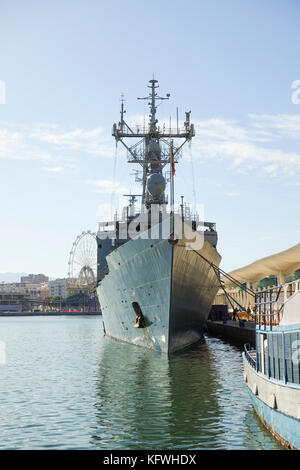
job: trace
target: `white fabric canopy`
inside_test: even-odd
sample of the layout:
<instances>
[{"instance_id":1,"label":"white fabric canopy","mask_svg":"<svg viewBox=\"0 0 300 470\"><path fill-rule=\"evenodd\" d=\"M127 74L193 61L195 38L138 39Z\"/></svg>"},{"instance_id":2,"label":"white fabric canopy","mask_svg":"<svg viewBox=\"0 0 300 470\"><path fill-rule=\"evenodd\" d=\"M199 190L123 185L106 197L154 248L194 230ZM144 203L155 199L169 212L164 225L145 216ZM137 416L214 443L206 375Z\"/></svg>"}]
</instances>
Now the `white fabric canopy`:
<instances>
[{"instance_id":1,"label":"white fabric canopy","mask_svg":"<svg viewBox=\"0 0 300 470\"><path fill-rule=\"evenodd\" d=\"M246 266L228 273L240 282L253 281L253 282L258 281L270 275L278 275L278 273L285 275L289 274L300 268L300 243L286 250L270 256L258 260ZM230 284L229 279L223 279L226 285Z\"/></svg>"}]
</instances>

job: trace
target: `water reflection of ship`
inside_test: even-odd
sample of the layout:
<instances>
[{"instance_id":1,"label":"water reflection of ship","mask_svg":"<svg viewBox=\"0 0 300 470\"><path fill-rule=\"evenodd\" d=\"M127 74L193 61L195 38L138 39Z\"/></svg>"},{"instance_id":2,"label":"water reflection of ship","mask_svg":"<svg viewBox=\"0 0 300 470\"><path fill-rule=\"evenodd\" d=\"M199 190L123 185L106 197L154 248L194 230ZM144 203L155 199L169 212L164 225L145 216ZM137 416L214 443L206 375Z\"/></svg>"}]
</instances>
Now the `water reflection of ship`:
<instances>
[{"instance_id":1,"label":"water reflection of ship","mask_svg":"<svg viewBox=\"0 0 300 470\"><path fill-rule=\"evenodd\" d=\"M245 430L243 442L243 449L262 450L283 450L284 448L281 444L265 427L253 409L249 409L245 417L244 422Z\"/></svg>"},{"instance_id":2,"label":"water reflection of ship","mask_svg":"<svg viewBox=\"0 0 300 470\"><path fill-rule=\"evenodd\" d=\"M152 449L185 448L191 449L202 448L214 448L218 446L220 421L220 413L215 391L219 387L216 371L207 344L203 343L184 353L169 358L154 351L141 348L132 348L106 337L102 347L97 380L96 409L97 427L93 429L92 442L93 446L108 449L144 449L147 442L147 448Z\"/></svg>"}]
</instances>

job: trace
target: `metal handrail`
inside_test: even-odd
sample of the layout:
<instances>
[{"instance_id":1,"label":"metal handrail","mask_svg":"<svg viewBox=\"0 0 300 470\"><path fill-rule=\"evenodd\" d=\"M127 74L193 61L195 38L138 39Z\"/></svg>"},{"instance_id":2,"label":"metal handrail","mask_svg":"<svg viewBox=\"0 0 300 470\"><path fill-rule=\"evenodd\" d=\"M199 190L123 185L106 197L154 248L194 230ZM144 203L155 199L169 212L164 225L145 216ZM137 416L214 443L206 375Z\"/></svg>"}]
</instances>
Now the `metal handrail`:
<instances>
[{"instance_id":1,"label":"metal handrail","mask_svg":"<svg viewBox=\"0 0 300 470\"><path fill-rule=\"evenodd\" d=\"M271 326L277 326L281 320L283 307L286 301L300 290L300 284L299 279L279 286L276 286L255 292L255 311L256 323L260 326Z\"/></svg>"},{"instance_id":2,"label":"metal handrail","mask_svg":"<svg viewBox=\"0 0 300 470\"><path fill-rule=\"evenodd\" d=\"M282 299L283 291L283 285L279 286L276 286L259 291L255 292L255 322L259 327L263 326L266 330L266 326L270 326L270 330L274 326L276 326L280 323L282 310L284 303L284 299ZM280 307L277 303L281 303Z\"/></svg>"},{"instance_id":3,"label":"metal handrail","mask_svg":"<svg viewBox=\"0 0 300 470\"><path fill-rule=\"evenodd\" d=\"M249 351L248 346L250 349L250 344L248 343L244 345L244 349L245 357L247 361L250 365L252 368L256 369L256 351L254 350ZM253 356L255 353L255 359Z\"/></svg>"},{"instance_id":4,"label":"metal handrail","mask_svg":"<svg viewBox=\"0 0 300 470\"><path fill-rule=\"evenodd\" d=\"M142 135L147 134L151 131L151 126L149 125L139 125L137 124L130 129L126 128L121 129L115 129L118 131L124 136L128 134L129 136L134 135L132 134L137 135L141 134ZM178 134L182 134L184 135L188 133L188 129L187 128L183 126L173 127L161 125L157 127L157 132L161 135ZM113 132L115 132L115 130L113 127Z\"/></svg>"}]
</instances>

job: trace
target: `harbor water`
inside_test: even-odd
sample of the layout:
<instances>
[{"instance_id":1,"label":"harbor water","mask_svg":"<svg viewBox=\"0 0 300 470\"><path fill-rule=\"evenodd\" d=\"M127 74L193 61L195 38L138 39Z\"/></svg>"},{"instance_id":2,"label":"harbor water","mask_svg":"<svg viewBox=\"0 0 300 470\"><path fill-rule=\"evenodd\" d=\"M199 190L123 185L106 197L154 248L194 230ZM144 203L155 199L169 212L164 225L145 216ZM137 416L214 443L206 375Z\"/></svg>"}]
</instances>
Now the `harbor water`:
<instances>
[{"instance_id":1,"label":"harbor water","mask_svg":"<svg viewBox=\"0 0 300 470\"><path fill-rule=\"evenodd\" d=\"M0 341L5 354L0 369L0 449L126 449L130 450L145 449L150 450L183 449L283 449L264 427L253 412L247 390L243 380L242 354L241 350L218 339L207 337L205 342L187 351L169 358L163 354L118 342L103 336L102 317L83 317L49 316L44 318L36 317L0 318Z\"/></svg>"}]
</instances>

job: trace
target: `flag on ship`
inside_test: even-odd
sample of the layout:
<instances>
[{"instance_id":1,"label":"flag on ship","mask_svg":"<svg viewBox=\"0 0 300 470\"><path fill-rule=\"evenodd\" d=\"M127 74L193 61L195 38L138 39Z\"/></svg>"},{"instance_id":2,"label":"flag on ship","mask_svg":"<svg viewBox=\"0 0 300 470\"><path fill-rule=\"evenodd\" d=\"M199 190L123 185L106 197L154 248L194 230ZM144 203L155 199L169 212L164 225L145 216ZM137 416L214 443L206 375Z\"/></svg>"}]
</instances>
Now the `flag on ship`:
<instances>
[{"instance_id":1,"label":"flag on ship","mask_svg":"<svg viewBox=\"0 0 300 470\"><path fill-rule=\"evenodd\" d=\"M176 175L175 174L174 156L173 152L173 148L171 145L170 158L171 168L172 176Z\"/></svg>"}]
</instances>

